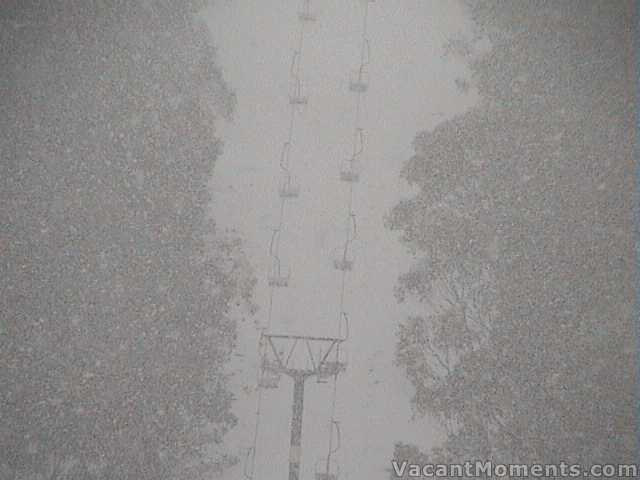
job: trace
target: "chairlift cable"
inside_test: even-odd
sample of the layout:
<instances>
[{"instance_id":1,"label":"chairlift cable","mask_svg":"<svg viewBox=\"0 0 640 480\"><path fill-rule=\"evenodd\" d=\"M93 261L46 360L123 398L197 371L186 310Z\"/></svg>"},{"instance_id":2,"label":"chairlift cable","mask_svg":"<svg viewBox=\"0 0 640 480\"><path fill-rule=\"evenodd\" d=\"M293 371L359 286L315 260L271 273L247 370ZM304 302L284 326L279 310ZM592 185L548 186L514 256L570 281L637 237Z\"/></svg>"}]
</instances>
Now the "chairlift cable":
<instances>
[{"instance_id":1,"label":"chairlift cable","mask_svg":"<svg viewBox=\"0 0 640 480\"><path fill-rule=\"evenodd\" d=\"M266 346L263 341L262 333L271 328L273 313L275 290L278 284L270 282L267 320L265 327L261 328L258 346L258 354L257 377L256 381L257 399L255 414L255 420L252 444L248 452L248 469L245 465L244 477L248 480L252 480L255 472L256 456L261 417L262 389L260 382L263 367L262 363L265 353ZM269 254L272 258L272 268L276 259L278 267L277 276L281 275L279 258L280 254L280 238L285 226L285 206L287 198L281 191L277 226L274 230L269 249ZM294 54L293 76L296 83L297 93L302 94L299 90L300 86L302 50L304 39L304 22L301 21L297 41L297 48ZM289 171L289 151L292 145L296 116L296 105L290 101L290 115L285 146L287 151L282 153L287 155L286 165L287 183L291 178ZM283 183L281 187L285 188L291 184ZM283 166L281 157L281 168Z\"/></svg>"},{"instance_id":2,"label":"chairlift cable","mask_svg":"<svg viewBox=\"0 0 640 480\"><path fill-rule=\"evenodd\" d=\"M363 16L360 56L360 64L358 72L358 81L361 82L359 88L355 89L356 94L353 144L351 162L351 169L355 168L355 160L364 152L364 131L361 125L361 108L362 96L365 90L362 86L362 73L365 65L369 63L369 42L367 38L368 8L369 1L365 0ZM325 469L325 476L326 480L331 480L331 456L338 450L333 448L334 426L337 426L336 417L337 387L338 375L336 374L333 379L329 428L329 438ZM354 181L349 181L348 190L346 234L343 256L343 261L347 261L348 250L356 236L356 215L353 207L354 197ZM346 316L345 307L347 268L341 268L341 282L339 296L338 329L338 335L340 335L343 320ZM338 346L335 353L338 362L340 354L340 346Z\"/></svg>"}]
</instances>

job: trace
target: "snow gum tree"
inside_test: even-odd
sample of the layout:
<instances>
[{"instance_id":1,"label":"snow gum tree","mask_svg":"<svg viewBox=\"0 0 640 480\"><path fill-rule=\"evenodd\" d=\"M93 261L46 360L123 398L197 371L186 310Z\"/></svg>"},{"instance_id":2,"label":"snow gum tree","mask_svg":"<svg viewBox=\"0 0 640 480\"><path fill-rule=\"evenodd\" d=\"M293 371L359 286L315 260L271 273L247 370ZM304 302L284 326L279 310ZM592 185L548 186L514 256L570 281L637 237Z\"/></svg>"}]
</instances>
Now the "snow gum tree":
<instances>
[{"instance_id":1,"label":"snow gum tree","mask_svg":"<svg viewBox=\"0 0 640 480\"><path fill-rule=\"evenodd\" d=\"M223 434L235 425L225 365L234 347L238 312L251 307L253 281L237 237L217 230L209 214L208 184L222 147L215 128L220 119L231 115L235 100L218 67L205 27L195 19L201 3L154 0L143 2L57 0L49 2L5 1L0 13L0 149L3 157L0 167L0 245L2 263L0 333L0 478L197 479L235 461L222 447Z\"/></svg>"},{"instance_id":2,"label":"snow gum tree","mask_svg":"<svg viewBox=\"0 0 640 480\"><path fill-rule=\"evenodd\" d=\"M475 28L466 41L451 42L451 50L467 59L470 75L461 83L480 94L478 106L414 137L415 155L406 162L401 175L418 193L394 206L386 221L416 258L414 267L399 279L397 296L418 301L418 313L400 323L396 358L415 387L413 405L416 415L430 415L440 420L448 433L439 447L425 455L432 461L463 461L491 457L500 462L632 463L635 446L634 423L635 343L632 324L634 251L632 233L634 94L634 56L631 44L632 2L582 1L550 1L504 2L485 0L466 3ZM397 443L394 457L417 461L426 457L413 446Z\"/></svg>"}]
</instances>

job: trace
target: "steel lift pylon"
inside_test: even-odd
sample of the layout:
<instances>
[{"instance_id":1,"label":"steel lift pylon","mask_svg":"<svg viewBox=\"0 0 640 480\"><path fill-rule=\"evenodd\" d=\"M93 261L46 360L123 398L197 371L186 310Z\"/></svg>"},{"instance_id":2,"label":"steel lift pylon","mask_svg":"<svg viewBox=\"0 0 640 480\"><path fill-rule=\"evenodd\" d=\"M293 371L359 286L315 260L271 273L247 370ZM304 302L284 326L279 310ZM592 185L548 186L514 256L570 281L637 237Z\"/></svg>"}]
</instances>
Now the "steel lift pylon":
<instances>
[{"instance_id":1,"label":"steel lift pylon","mask_svg":"<svg viewBox=\"0 0 640 480\"><path fill-rule=\"evenodd\" d=\"M311 377L316 377L319 383L324 383L329 379L346 370L346 363L340 359L340 345L346 338L323 337L269 334L263 333L262 338L266 348L263 359L263 378L267 382L261 382L261 386L265 388L277 388L277 380L281 374L288 376L293 379L293 391L288 480L300 480L300 475L302 427L304 400L304 389L305 381ZM299 348L305 349L306 365L295 365L294 358L300 359ZM275 344L280 343L280 350Z\"/></svg>"}]
</instances>

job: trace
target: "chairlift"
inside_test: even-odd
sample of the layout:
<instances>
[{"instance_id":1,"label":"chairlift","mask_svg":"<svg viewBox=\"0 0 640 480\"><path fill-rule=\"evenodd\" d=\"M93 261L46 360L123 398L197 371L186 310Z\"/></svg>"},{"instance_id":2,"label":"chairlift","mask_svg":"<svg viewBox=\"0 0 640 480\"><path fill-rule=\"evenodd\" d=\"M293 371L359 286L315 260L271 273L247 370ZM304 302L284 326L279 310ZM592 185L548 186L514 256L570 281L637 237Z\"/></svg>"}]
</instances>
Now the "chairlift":
<instances>
[{"instance_id":1,"label":"chairlift","mask_svg":"<svg viewBox=\"0 0 640 480\"><path fill-rule=\"evenodd\" d=\"M346 232L346 239L341 251L334 259L333 263L335 268L342 271L351 271L353 267L354 261L353 256L350 252L351 243L357 238L357 226L355 213L351 212L347 219Z\"/></svg>"},{"instance_id":2,"label":"chairlift","mask_svg":"<svg viewBox=\"0 0 640 480\"><path fill-rule=\"evenodd\" d=\"M290 96L290 104L296 106L303 106L307 105L308 101L308 97L302 94L302 85L300 79L296 78L293 92Z\"/></svg>"},{"instance_id":3,"label":"chairlift","mask_svg":"<svg viewBox=\"0 0 640 480\"><path fill-rule=\"evenodd\" d=\"M346 370L346 362L336 360L334 361L327 361L323 362L318 366L317 375L317 383L327 383L330 379L332 377Z\"/></svg>"},{"instance_id":4,"label":"chairlift","mask_svg":"<svg viewBox=\"0 0 640 480\"><path fill-rule=\"evenodd\" d=\"M363 45L361 55L361 61L359 69L355 73L350 80L350 84L349 87L352 92L363 93L367 91L368 87L366 68L370 61L370 46L369 41L365 39Z\"/></svg>"},{"instance_id":5,"label":"chairlift","mask_svg":"<svg viewBox=\"0 0 640 480\"><path fill-rule=\"evenodd\" d=\"M271 361L266 358L264 358L262 362L262 369L263 371L274 372L279 372L280 366L280 364L276 361Z\"/></svg>"},{"instance_id":6,"label":"chairlift","mask_svg":"<svg viewBox=\"0 0 640 480\"><path fill-rule=\"evenodd\" d=\"M265 357L262 362L262 372L259 381L259 386L263 388L271 389L279 387L280 373L279 366L278 362L274 361L270 361Z\"/></svg>"},{"instance_id":7,"label":"chairlift","mask_svg":"<svg viewBox=\"0 0 640 480\"><path fill-rule=\"evenodd\" d=\"M280 163L280 167L285 174L289 174L289 159L291 147L291 143L289 142L285 142L282 149Z\"/></svg>"},{"instance_id":8,"label":"chairlift","mask_svg":"<svg viewBox=\"0 0 640 480\"><path fill-rule=\"evenodd\" d=\"M349 337L349 317L347 313L348 312L342 311L340 314L340 324L339 335L343 336L342 335L342 327L344 324L344 329L345 333L344 336L344 340L347 340ZM345 353L344 351L343 349L343 353Z\"/></svg>"},{"instance_id":9,"label":"chairlift","mask_svg":"<svg viewBox=\"0 0 640 480\"><path fill-rule=\"evenodd\" d=\"M290 272L285 273L287 274L282 273L281 268L280 261L278 257L274 255L274 260L268 278L268 282L269 286L276 287L288 287L290 276Z\"/></svg>"},{"instance_id":10,"label":"chairlift","mask_svg":"<svg viewBox=\"0 0 640 480\"><path fill-rule=\"evenodd\" d=\"M327 374L324 372L319 371L317 375L317 377L316 382L319 384L323 384L328 383L331 377L331 375Z\"/></svg>"},{"instance_id":11,"label":"chairlift","mask_svg":"<svg viewBox=\"0 0 640 480\"><path fill-rule=\"evenodd\" d=\"M338 259L334 259L334 267L339 270L344 271L351 271L353 267L353 261L343 257L344 258Z\"/></svg>"},{"instance_id":12,"label":"chairlift","mask_svg":"<svg viewBox=\"0 0 640 480\"><path fill-rule=\"evenodd\" d=\"M346 182L355 183L359 181L360 177L360 169L359 162L357 162L355 158L351 158L351 159L343 161L340 167L340 180Z\"/></svg>"},{"instance_id":13,"label":"chairlift","mask_svg":"<svg viewBox=\"0 0 640 480\"><path fill-rule=\"evenodd\" d=\"M315 480L337 480L337 474L329 472L316 472L315 475Z\"/></svg>"},{"instance_id":14,"label":"chairlift","mask_svg":"<svg viewBox=\"0 0 640 480\"><path fill-rule=\"evenodd\" d=\"M359 171L360 171L358 159L362 154L364 150L364 131L361 127L357 127L354 133L353 146L353 152L351 158L343 162L341 166L341 180L351 182L357 182L359 179Z\"/></svg>"},{"instance_id":15,"label":"chairlift","mask_svg":"<svg viewBox=\"0 0 640 480\"><path fill-rule=\"evenodd\" d=\"M278 287L288 287L288 282L289 278L288 276L276 277L278 276L273 276L269 278L269 286Z\"/></svg>"},{"instance_id":16,"label":"chairlift","mask_svg":"<svg viewBox=\"0 0 640 480\"><path fill-rule=\"evenodd\" d=\"M315 471L314 476L315 480L337 480L339 476L339 465L337 465L332 470L330 455L334 453L339 449L340 437L338 423L339 422L333 421L337 429L338 435L338 447L332 450L329 455L329 458L325 457L318 460L315 465ZM324 470L325 471L321 471L321 464L325 463ZM326 465L327 462L330 465Z\"/></svg>"},{"instance_id":17,"label":"chairlift","mask_svg":"<svg viewBox=\"0 0 640 480\"><path fill-rule=\"evenodd\" d=\"M324 368L326 368L326 370L334 375L345 371L347 366L345 361L335 360L337 361L332 361L324 362Z\"/></svg>"},{"instance_id":18,"label":"chairlift","mask_svg":"<svg viewBox=\"0 0 640 480\"><path fill-rule=\"evenodd\" d=\"M355 76L351 77L349 87L350 91L357 93L365 93L368 88L368 84L365 77L366 77L364 69L364 65L362 65Z\"/></svg>"},{"instance_id":19,"label":"chairlift","mask_svg":"<svg viewBox=\"0 0 640 480\"><path fill-rule=\"evenodd\" d=\"M298 13L298 17L300 21L307 22L314 22L316 21L316 17L312 12L303 10Z\"/></svg>"},{"instance_id":20,"label":"chairlift","mask_svg":"<svg viewBox=\"0 0 640 480\"><path fill-rule=\"evenodd\" d=\"M298 198L300 191L300 187L294 183L290 175L287 175L280 185L279 190L279 194L281 198Z\"/></svg>"},{"instance_id":21,"label":"chairlift","mask_svg":"<svg viewBox=\"0 0 640 480\"><path fill-rule=\"evenodd\" d=\"M316 17L312 12L310 6L310 0L305 0L303 6L302 11L301 9L298 13L298 17L300 21L305 22L314 22L316 21Z\"/></svg>"},{"instance_id":22,"label":"chairlift","mask_svg":"<svg viewBox=\"0 0 640 480\"><path fill-rule=\"evenodd\" d=\"M351 271L353 268L354 260L349 254L349 249L348 247L349 243L347 243L338 257L334 259L333 264L336 269L342 271Z\"/></svg>"},{"instance_id":23,"label":"chairlift","mask_svg":"<svg viewBox=\"0 0 640 480\"><path fill-rule=\"evenodd\" d=\"M260 378L259 383L259 387L267 389L274 389L279 387L280 374L272 371L264 370Z\"/></svg>"},{"instance_id":24,"label":"chairlift","mask_svg":"<svg viewBox=\"0 0 640 480\"><path fill-rule=\"evenodd\" d=\"M253 474L254 474L253 470L254 464L253 460L255 459L255 447L251 447L247 449L247 450L244 462L243 475L246 480L253 480Z\"/></svg>"},{"instance_id":25,"label":"chairlift","mask_svg":"<svg viewBox=\"0 0 640 480\"><path fill-rule=\"evenodd\" d=\"M273 262L268 275L268 285L274 287L287 287L291 273L283 274L281 270L281 263L278 254L280 228L273 229L269 250L270 255L273 257Z\"/></svg>"},{"instance_id":26,"label":"chairlift","mask_svg":"<svg viewBox=\"0 0 640 480\"><path fill-rule=\"evenodd\" d=\"M367 83L360 79L351 79L349 87L350 91L357 93L364 93L366 92L368 87Z\"/></svg>"}]
</instances>

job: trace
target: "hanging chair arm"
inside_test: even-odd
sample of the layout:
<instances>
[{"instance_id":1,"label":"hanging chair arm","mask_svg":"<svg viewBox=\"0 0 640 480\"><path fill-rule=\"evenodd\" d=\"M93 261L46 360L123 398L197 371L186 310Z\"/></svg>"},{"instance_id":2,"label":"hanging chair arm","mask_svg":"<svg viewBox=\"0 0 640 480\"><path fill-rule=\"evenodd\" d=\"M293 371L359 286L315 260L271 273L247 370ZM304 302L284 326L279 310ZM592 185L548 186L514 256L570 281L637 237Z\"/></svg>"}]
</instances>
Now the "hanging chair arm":
<instances>
[{"instance_id":1,"label":"hanging chair arm","mask_svg":"<svg viewBox=\"0 0 640 480\"><path fill-rule=\"evenodd\" d=\"M352 229L353 234L351 238L351 241L355 240L357 237L357 231L356 214L353 212L350 213L350 214Z\"/></svg>"},{"instance_id":2,"label":"hanging chair arm","mask_svg":"<svg viewBox=\"0 0 640 480\"><path fill-rule=\"evenodd\" d=\"M370 62L370 44L368 39L364 39L363 47L363 51L362 64L361 68L369 64Z\"/></svg>"},{"instance_id":3,"label":"hanging chair arm","mask_svg":"<svg viewBox=\"0 0 640 480\"><path fill-rule=\"evenodd\" d=\"M349 336L349 318L347 313L343 311L342 313L342 317L344 321L345 327L345 337L343 338L343 342L344 341L348 340Z\"/></svg>"},{"instance_id":4,"label":"hanging chair arm","mask_svg":"<svg viewBox=\"0 0 640 480\"><path fill-rule=\"evenodd\" d=\"M295 69L296 63L298 59L299 53L296 49L293 54L292 59L290 70L290 75L297 78L295 71Z\"/></svg>"},{"instance_id":5,"label":"hanging chair arm","mask_svg":"<svg viewBox=\"0 0 640 480\"><path fill-rule=\"evenodd\" d=\"M273 256L277 258L277 256L274 252L274 247L276 244L276 238L279 233L279 229L278 228L274 228L272 234L269 250L271 256Z\"/></svg>"},{"instance_id":6,"label":"hanging chair arm","mask_svg":"<svg viewBox=\"0 0 640 480\"><path fill-rule=\"evenodd\" d=\"M281 169L288 173L289 172L289 168L288 166L289 162L290 142L286 142L283 146L282 152L281 154L280 165Z\"/></svg>"},{"instance_id":7,"label":"hanging chair arm","mask_svg":"<svg viewBox=\"0 0 640 480\"><path fill-rule=\"evenodd\" d=\"M339 422L335 420L332 420L332 422L335 426L336 430L336 444L337 446L329 453L333 454L337 452L340 448L341 446L341 434L339 424Z\"/></svg>"},{"instance_id":8,"label":"hanging chair arm","mask_svg":"<svg viewBox=\"0 0 640 480\"><path fill-rule=\"evenodd\" d=\"M364 150L364 137L363 128L359 127L358 126L355 136L354 153L353 158L354 158L362 154Z\"/></svg>"},{"instance_id":9,"label":"hanging chair arm","mask_svg":"<svg viewBox=\"0 0 640 480\"><path fill-rule=\"evenodd\" d=\"M243 474L244 478L248 480L252 480L253 478L253 471L249 472L249 460L255 451L255 447L250 447L247 449L243 470Z\"/></svg>"}]
</instances>

